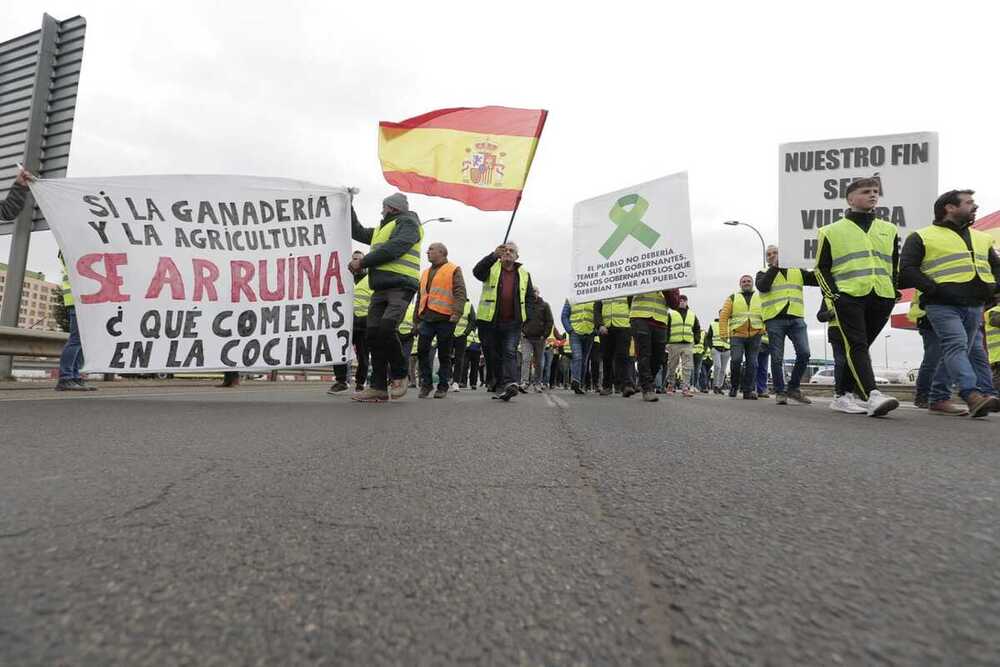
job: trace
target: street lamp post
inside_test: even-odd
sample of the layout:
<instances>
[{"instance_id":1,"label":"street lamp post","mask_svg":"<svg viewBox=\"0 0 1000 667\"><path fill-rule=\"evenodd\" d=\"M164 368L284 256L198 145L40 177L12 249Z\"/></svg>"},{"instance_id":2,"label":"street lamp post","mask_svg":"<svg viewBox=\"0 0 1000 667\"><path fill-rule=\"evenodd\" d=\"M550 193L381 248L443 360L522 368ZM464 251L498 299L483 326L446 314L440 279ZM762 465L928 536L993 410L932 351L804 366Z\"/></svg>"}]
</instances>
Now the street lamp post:
<instances>
[{"instance_id":1,"label":"street lamp post","mask_svg":"<svg viewBox=\"0 0 1000 667\"><path fill-rule=\"evenodd\" d=\"M891 334L886 334L884 338L885 360L885 367L887 371L889 367L888 356L888 339L892 337Z\"/></svg>"},{"instance_id":2,"label":"street lamp post","mask_svg":"<svg viewBox=\"0 0 1000 667\"><path fill-rule=\"evenodd\" d=\"M753 230L760 240L762 251L763 266L767 267L766 252L766 246L762 236L757 228L747 223L736 220L730 220L725 222L722 224L729 226L745 226Z\"/></svg>"},{"instance_id":3,"label":"street lamp post","mask_svg":"<svg viewBox=\"0 0 1000 667\"><path fill-rule=\"evenodd\" d=\"M443 217L434 218L425 220L421 222L421 226L426 225L432 222L451 222L452 220L451 218Z\"/></svg>"}]
</instances>

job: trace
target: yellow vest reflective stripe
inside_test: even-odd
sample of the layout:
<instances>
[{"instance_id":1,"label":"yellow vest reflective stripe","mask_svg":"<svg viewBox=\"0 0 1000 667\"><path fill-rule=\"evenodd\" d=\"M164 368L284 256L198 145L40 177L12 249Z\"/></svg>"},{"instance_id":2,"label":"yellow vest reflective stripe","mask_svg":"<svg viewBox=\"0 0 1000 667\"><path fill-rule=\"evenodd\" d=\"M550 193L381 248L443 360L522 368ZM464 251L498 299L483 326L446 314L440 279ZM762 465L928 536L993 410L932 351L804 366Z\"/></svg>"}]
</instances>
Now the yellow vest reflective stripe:
<instances>
[{"instance_id":1,"label":"yellow vest reflective stripe","mask_svg":"<svg viewBox=\"0 0 1000 667\"><path fill-rule=\"evenodd\" d=\"M833 318L827 322L827 327L832 327L839 328L839 323L835 315ZM833 303L831 299L824 297L824 301L825 309L828 310L833 311Z\"/></svg>"},{"instance_id":2,"label":"yellow vest reflective stripe","mask_svg":"<svg viewBox=\"0 0 1000 667\"><path fill-rule=\"evenodd\" d=\"M829 244L832 262L831 273L836 281L839 292L858 297L866 296L874 289L875 293L882 298L895 298L895 289L892 283L892 260L897 234L895 226L885 220L874 219L867 234L856 224L845 217L832 224L820 228L818 234L820 249L824 243Z\"/></svg>"},{"instance_id":3,"label":"yellow vest reflective stripe","mask_svg":"<svg viewBox=\"0 0 1000 667\"><path fill-rule=\"evenodd\" d=\"M371 298L373 291L370 287L367 274L356 284L354 290L353 309L355 318L367 317Z\"/></svg>"},{"instance_id":4,"label":"yellow vest reflective stripe","mask_svg":"<svg viewBox=\"0 0 1000 667\"><path fill-rule=\"evenodd\" d=\"M800 268L786 269L787 277L779 270L773 281L770 291L761 295L762 314L765 321L775 317L788 305L787 314L796 317L804 317L805 313L804 309L803 290L804 282Z\"/></svg>"},{"instance_id":5,"label":"yellow vest reflective stripe","mask_svg":"<svg viewBox=\"0 0 1000 667\"><path fill-rule=\"evenodd\" d=\"M681 315L679 311L673 309L669 310L670 332L668 343L674 344L683 343L694 343L693 326L696 316L693 310L689 307L686 317Z\"/></svg>"},{"instance_id":6,"label":"yellow vest reflective stripe","mask_svg":"<svg viewBox=\"0 0 1000 667\"><path fill-rule=\"evenodd\" d=\"M761 339L760 344L762 346L762 350L764 345L765 346L769 345L769 337L768 335L765 331L762 335Z\"/></svg>"},{"instance_id":7,"label":"yellow vest reflective stripe","mask_svg":"<svg viewBox=\"0 0 1000 667\"><path fill-rule=\"evenodd\" d=\"M692 353L695 355L699 355L704 353L704 339L705 335L704 332L700 332L692 348Z\"/></svg>"},{"instance_id":8,"label":"yellow vest reflective stripe","mask_svg":"<svg viewBox=\"0 0 1000 667\"><path fill-rule=\"evenodd\" d=\"M711 323L711 329L713 336L713 348L723 350L730 350L730 342L721 338L720 331L720 322L716 320Z\"/></svg>"},{"instance_id":9,"label":"yellow vest reflective stripe","mask_svg":"<svg viewBox=\"0 0 1000 667\"><path fill-rule=\"evenodd\" d=\"M629 319L629 306L627 297L619 297L617 298L604 300L602 304L602 317L606 326L620 328L628 328L630 324Z\"/></svg>"},{"instance_id":10,"label":"yellow vest reflective stripe","mask_svg":"<svg viewBox=\"0 0 1000 667\"><path fill-rule=\"evenodd\" d=\"M989 362L992 364L1000 363L1000 327L994 326L990 323L990 314L1000 314L1000 306L996 306L984 312L986 343L989 356Z\"/></svg>"},{"instance_id":11,"label":"yellow vest reflective stripe","mask_svg":"<svg viewBox=\"0 0 1000 667\"><path fill-rule=\"evenodd\" d=\"M501 263L498 259L492 266L487 280L484 285L477 311L477 321L492 322L494 317L500 273L502 269ZM521 265L516 269L519 277L519 299L521 322L526 322L526 300L527 288L530 277L528 272Z\"/></svg>"},{"instance_id":12,"label":"yellow vest reflective stripe","mask_svg":"<svg viewBox=\"0 0 1000 667\"><path fill-rule=\"evenodd\" d=\"M423 233L423 227L418 224L418 241L408 251L398 258L384 264L378 265L375 269L397 273L419 281L420 275L420 256ZM396 225L396 220L394 219L380 227L374 232L370 248L374 251L389 240Z\"/></svg>"},{"instance_id":13,"label":"yellow vest reflective stripe","mask_svg":"<svg viewBox=\"0 0 1000 667\"><path fill-rule=\"evenodd\" d=\"M576 304L571 305L570 312L570 322L574 332L581 335L588 335L594 333L594 313L595 305L593 301L588 303Z\"/></svg>"},{"instance_id":14,"label":"yellow vest reflective stripe","mask_svg":"<svg viewBox=\"0 0 1000 667\"><path fill-rule=\"evenodd\" d=\"M73 307L75 304L72 292L67 269L61 255L60 259L62 270L61 291L64 307Z\"/></svg>"},{"instance_id":15,"label":"yellow vest reflective stripe","mask_svg":"<svg viewBox=\"0 0 1000 667\"><path fill-rule=\"evenodd\" d=\"M732 311L729 323L729 331L731 336L738 329L749 321L751 329L763 329L764 327L761 309L761 301L759 293L755 291L752 294L749 305L742 292L733 293L732 298Z\"/></svg>"},{"instance_id":16,"label":"yellow vest reflective stripe","mask_svg":"<svg viewBox=\"0 0 1000 667\"><path fill-rule=\"evenodd\" d=\"M656 291L633 296L629 317L633 319L646 319L651 318L664 324L668 322L669 317L667 304L662 292Z\"/></svg>"},{"instance_id":17,"label":"yellow vest reflective stripe","mask_svg":"<svg viewBox=\"0 0 1000 667\"><path fill-rule=\"evenodd\" d=\"M466 339L467 345L471 345L471 344L480 342L477 329L474 326L470 331Z\"/></svg>"},{"instance_id":18,"label":"yellow vest reflective stripe","mask_svg":"<svg viewBox=\"0 0 1000 667\"><path fill-rule=\"evenodd\" d=\"M460 335L465 330L468 325L469 316L471 312L471 301L466 300L461 317L457 323L455 329L456 335Z\"/></svg>"},{"instance_id":19,"label":"yellow vest reflective stripe","mask_svg":"<svg viewBox=\"0 0 1000 667\"><path fill-rule=\"evenodd\" d=\"M562 347L563 353L569 355L570 355L572 351L572 347L571 345L569 336L567 336Z\"/></svg>"},{"instance_id":20,"label":"yellow vest reflective stripe","mask_svg":"<svg viewBox=\"0 0 1000 667\"><path fill-rule=\"evenodd\" d=\"M955 230L937 225L932 225L916 231L923 241L925 250L920 269L927 277L938 283L963 283L973 280L977 275L982 281L992 285L994 280L989 262L989 256L994 240L989 234L969 228L973 249L969 250L965 242Z\"/></svg>"},{"instance_id":21,"label":"yellow vest reflective stripe","mask_svg":"<svg viewBox=\"0 0 1000 667\"><path fill-rule=\"evenodd\" d=\"M915 291L908 310L906 316L909 321L915 324L926 315L926 311L921 306L921 291Z\"/></svg>"},{"instance_id":22,"label":"yellow vest reflective stripe","mask_svg":"<svg viewBox=\"0 0 1000 667\"><path fill-rule=\"evenodd\" d=\"M414 328L413 325L413 318L415 310L415 306L411 303L407 309L403 319L400 322L397 330L400 335L408 335L412 333Z\"/></svg>"}]
</instances>

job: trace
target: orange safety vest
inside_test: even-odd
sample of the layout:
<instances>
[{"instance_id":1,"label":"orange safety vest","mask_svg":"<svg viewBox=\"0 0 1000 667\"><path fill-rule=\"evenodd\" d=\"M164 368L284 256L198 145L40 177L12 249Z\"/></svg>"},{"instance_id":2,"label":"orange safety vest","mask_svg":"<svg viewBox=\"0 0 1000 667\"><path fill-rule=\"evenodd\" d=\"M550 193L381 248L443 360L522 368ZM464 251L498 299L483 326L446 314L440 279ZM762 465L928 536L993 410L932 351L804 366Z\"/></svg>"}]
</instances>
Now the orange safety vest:
<instances>
[{"instance_id":1,"label":"orange safety vest","mask_svg":"<svg viewBox=\"0 0 1000 667\"><path fill-rule=\"evenodd\" d=\"M418 314L422 314L427 309L449 316L453 315L455 302L453 294L453 275L458 266L450 262L446 262L436 270L432 283L428 286L428 277L432 267L424 270L420 279L420 297Z\"/></svg>"}]
</instances>

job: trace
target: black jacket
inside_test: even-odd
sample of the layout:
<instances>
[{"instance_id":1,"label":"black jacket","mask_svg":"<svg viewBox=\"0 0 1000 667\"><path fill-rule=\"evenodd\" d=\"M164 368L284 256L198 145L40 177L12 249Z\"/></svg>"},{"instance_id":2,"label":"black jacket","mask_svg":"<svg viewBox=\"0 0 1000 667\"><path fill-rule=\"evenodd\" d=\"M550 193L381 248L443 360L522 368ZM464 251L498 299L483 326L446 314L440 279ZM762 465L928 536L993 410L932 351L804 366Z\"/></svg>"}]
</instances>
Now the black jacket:
<instances>
[{"instance_id":1,"label":"black jacket","mask_svg":"<svg viewBox=\"0 0 1000 667\"><path fill-rule=\"evenodd\" d=\"M5 199L0 202L0 219L10 221L14 220L19 214L24 206L29 189L25 186L14 183L11 187Z\"/></svg>"},{"instance_id":2,"label":"black jacket","mask_svg":"<svg viewBox=\"0 0 1000 667\"><path fill-rule=\"evenodd\" d=\"M473 270L473 275L482 282L487 282L493 265L500 260L491 252L477 263ZM525 306L526 321L530 321L535 318L536 299L533 297L534 291L529 273L526 291ZM520 286L520 275L517 269L521 267L521 263L515 263L514 268L515 283L514 288L515 294L519 294ZM499 294L499 284L497 290L497 298L491 322L496 322L500 313ZM520 308L515 308L515 321L521 322Z\"/></svg>"},{"instance_id":3,"label":"black jacket","mask_svg":"<svg viewBox=\"0 0 1000 667\"><path fill-rule=\"evenodd\" d=\"M363 268L369 269L369 284L373 291L378 291L395 288L406 288L415 291L419 290L419 280L395 272L380 270L379 266L390 262L404 255L420 238L420 219L414 211L405 212L383 218L377 228L366 228L361 225L352 206L352 238L356 241L370 245L377 229L394 220L396 225L388 241L375 250L369 252L362 259L361 263Z\"/></svg>"},{"instance_id":4,"label":"black jacket","mask_svg":"<svg viewBox=\"0 0 1000 667\"><path fill-rule=\"evenodd\" d=\"M1000 283L1000 259L994 249L989 252L989 260L993 275L993 283L986 283L977 276L965 283L938 283L919 270L925 254L925 248L922 237L918 234L912 232L907 238L901 251L899 265L899 288L914 287L922 293L921 305L980 306L990 302ZM934 225L951 229L961 237L968 249L972 249L971 235L968 226L946 221L934 221Z\"/></svg>"},{"instance_id":5,"label":"black jacket","mask_svg":"<svg viewBox=\"0 0 1000 667\"><path fill-rule=\"evenodd\" d=\"M526 338L544 338L549 336L554 325L553 315L549 304L543 300L530 297L534 302L533 316L529 316L529 320L522 325L522 332Z\"/></svg>"}]
</instances>

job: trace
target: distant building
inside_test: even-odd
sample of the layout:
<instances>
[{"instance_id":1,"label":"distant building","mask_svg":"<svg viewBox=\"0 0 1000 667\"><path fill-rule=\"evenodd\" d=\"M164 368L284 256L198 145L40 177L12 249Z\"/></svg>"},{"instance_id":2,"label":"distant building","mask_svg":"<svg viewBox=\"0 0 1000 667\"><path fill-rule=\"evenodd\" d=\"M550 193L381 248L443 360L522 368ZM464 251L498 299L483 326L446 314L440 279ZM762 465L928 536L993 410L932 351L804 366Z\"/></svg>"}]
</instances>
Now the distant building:
<instances>
[{"instance_id":1,"label":"distant building","mask_svg":"<svg viewBox=\"0 0 1000 667\"><path fill-rule=\"evenodd\" d=\"M56 331L61 330L53 316L53 306L61 302L61 284L47 282L43 273L30 271L26 271L22 293L18 322L18 327ZM0 262L0 305L3 301L6 287L8 265Z\"/></svg>"}]
</instances>

